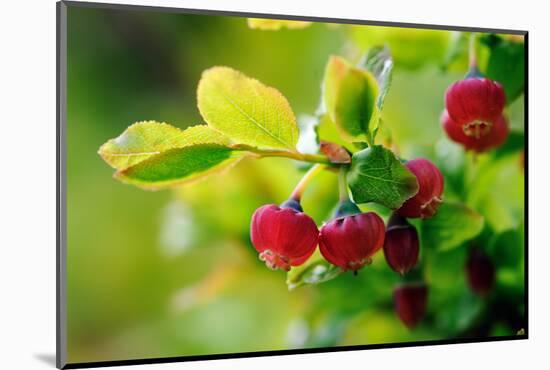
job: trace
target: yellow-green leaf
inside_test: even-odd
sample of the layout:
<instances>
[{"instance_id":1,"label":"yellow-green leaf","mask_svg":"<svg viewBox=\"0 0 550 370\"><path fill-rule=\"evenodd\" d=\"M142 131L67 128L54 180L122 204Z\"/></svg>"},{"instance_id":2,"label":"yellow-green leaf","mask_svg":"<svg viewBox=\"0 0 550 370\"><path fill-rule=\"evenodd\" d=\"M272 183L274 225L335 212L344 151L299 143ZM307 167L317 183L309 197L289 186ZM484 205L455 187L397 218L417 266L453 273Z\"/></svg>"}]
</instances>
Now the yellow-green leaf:
<instances>
[{"instance_id":1,"label":"yellow-green leaf","mask_svg":"<svg viewBox=\"0 0 550 370\"><path fill-rule=\"evenodd\" d=\"M133 166L119 171L115 173L115 177L123 182L135 185L145 189L154 190L173 187L197 180L205 176L225 169L237 163L245 154L245 153L220 144L196 144L179 148L171 149L160 154L156 155Z\"/></svg>"},{"instance_id":2,"label":"yellow-green leaf","mask_svg":"<svg viewBox=\"0 0 550 370\"><path fill-rule=\"evenodd\" d=\"M298 140L299 133L295 116L287 100L279 91L228 67L213 67L204 72L198 86L198 107L202 116L208 124L239 144L244 144L260 148L286 149L294 151Z\"/></svg>"},{"instance_id":3,"label":"yellow-green leaf","mask_svg":"<svg viewBox=\"0 0 550 370\"><path fill-rule=\"evenodd\" d=\"M133 124L129 127L118 137L110 140L100 147L99 152L100 156L111 166L116 169L121 170L128 168L163 152L172 149L200 143L214 143L224 145L229 145L231 141L219 132L205 125L198 125L182 130L168 124L151 121L144 121Z\"/></svg>"},{"instance_id":4,"label":"yellow-green leaf","mask_svg":"<svg viewBox=\"0 0 550 370\"><path fill-rule=\"evenodd\" d=\"M268 30L278 30L282 28L295 29L302 29L310 26L313 22L305 21L284 20L272 19L248 18L248 24L249 28L253 29Z\"/></svg>"}]
</instances>

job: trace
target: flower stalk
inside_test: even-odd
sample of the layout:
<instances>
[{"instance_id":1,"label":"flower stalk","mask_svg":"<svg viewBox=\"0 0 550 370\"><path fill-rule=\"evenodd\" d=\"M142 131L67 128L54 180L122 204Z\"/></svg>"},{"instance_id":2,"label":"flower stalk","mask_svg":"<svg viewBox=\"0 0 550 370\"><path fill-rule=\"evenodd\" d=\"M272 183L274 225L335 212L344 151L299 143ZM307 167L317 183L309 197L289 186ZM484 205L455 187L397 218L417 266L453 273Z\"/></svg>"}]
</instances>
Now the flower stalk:
<instances>
[{"instance_id":1,"label":"flower stalk","mask_svg":"<svg viewBox=\"0 0 550 370\"><path fill-rule=\"evenodd\" d=\"M297 201L300 202L302 196L305 189L314 177L326 167L320 164L316 164L309 169L302 178L297 185L289 198Z\"/></svg>"}]
</instances>

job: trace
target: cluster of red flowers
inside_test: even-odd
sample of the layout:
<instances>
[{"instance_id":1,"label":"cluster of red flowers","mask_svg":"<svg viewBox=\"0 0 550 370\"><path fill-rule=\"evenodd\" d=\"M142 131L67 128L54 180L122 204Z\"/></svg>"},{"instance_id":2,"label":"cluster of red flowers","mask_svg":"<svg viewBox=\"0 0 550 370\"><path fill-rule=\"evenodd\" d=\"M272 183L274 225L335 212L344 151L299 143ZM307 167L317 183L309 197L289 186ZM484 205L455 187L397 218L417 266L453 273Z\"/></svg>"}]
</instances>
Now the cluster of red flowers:
<instances>
[{"instance_id":1,"label":"cluster of red flowers","mask_svg":"<svg viewBox=\"0 0 550 370\"><path fill-rule=\"evenodd\" d=\"M321 253L327 261L345 271L351 270L355 273L363 267L371 263L372 256L382 248L390 268L404 275L417 264L419 253L419 241L416 229L405 217L414 218L426 218L434 215L441 200L443 189L443 177L437 167L426 159L421 158L409 161L405 164L416 177L419 185L419 192L407 201L393 214L386 229L383 219L374 212L362 213L354 203L348 200L341 203L337 209L334 218L323 225L319 230L313 219L304 212L298 200L292 198L279 206L272 204L265 205L256 210L252 218L251 227L251 240L260 257L270 268L288 270L293 266L300 266L312 255L318 245ZM399 307L420 306L416 299L408 300L409 295L395 294L396 309L407 326L413 326L423 315L417 315L415 321L407 317L409 308L398 309ZM408 290L407 286L401 286L400 290Z\"/></svg>"},{"instance_id":2,"label":"cluster of red flowers","mask_svg":"<svg viewBox=\"0 0 550 370\"><path fill-rule=\"evenodd\" d=\"M317 246L325 259L343 271L352 271L355 275L362 268L371 263L374 254L383 248L386 261L393 270L403 275L410 271L417 264L419 256L419 237L416 229L406 218L430 218L435 214L441 201L444 188L444 179L438 168L427 159L419 158L407 162L406 166L416 177L419 187L417 194L403 203L401 207L393 212L386 226L380 216L373 212L362 213L358 207L349 200L342 201L331 219L319 229L313 219L304 212L298 199L291 198L280 206L269 204L258 208L252 217L251 228L251 240L261 259L269 268L289 271L294 266L302 265L314 252ZM508 127L504 116L505 94L500 84L487 78L470 77L450 85L445 97L445 110L442 116L443 129L452 140L461 144L468 150L482 152L500 145L507 139ZM394 291L394 305L397 313L405 325L413 328L423 316L427 305L428 288L424 282L418 282L401 284ZM478 294L485 295L491 287L495 276L491 263L485 255L473 249L465 268L470 286Z\"/></svg>"}]
</instances>

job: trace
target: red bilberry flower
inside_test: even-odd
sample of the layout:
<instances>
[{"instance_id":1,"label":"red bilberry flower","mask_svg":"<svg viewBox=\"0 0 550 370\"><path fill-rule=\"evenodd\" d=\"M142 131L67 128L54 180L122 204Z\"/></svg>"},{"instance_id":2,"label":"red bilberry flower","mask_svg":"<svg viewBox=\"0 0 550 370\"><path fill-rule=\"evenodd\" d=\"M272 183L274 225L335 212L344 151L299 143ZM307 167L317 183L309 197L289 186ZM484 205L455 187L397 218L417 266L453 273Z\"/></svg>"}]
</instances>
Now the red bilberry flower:
<instances>
[{"instance_id":1,"label":"red bilberry flower","mask_svg":"<svg viewBox=\"0 0 550 370\"><path fill-rule=\"evenodd\" d=\"M447 111L444 111L441 118L443 128L449 138L455 142L463 145L466 150L471 150L480 153L499 146L505 142L509 133L508 125L504 116L501 115L494 119L491 131L486 135L478 137L466 135L460 126L449 115Z\"/></svg>"},{"instance_id":2,"label":"red bilberry flower","mask_svg":"<svg viewBox=\"0 0 550 370\"><path fill-rule=\"evenodd\" d=\"M313 219L302 211L298 202L294 201L291 205L289 200L280 207L274 204L264 205L256 210L251 220L251 242L259 253L260 259L264 261L269 268L274 269L279 268L288 271L293 266L298 266L304 263L314 251L318 242L319 231Z\"/></svg>"},{"instance_id":3,"label":"red bilberry flower","mask_svg":"<svg viewBox=\"0 0 550 370\"><path fill-rule=\"evenodd\" d=\"M470 249L466 265L466 272L468 284L473 291L480 296L486 296L491 290L494 284L495 278L495 268L490 258L480 249L475 247Z\"/></svg>"},{"instance_id":4,"label":"red bilberry flower","mask_svg":"<svg viewBox=\"0 0 550 370\"><path fill-rule=\"evenodd\" d=\"M419 240L416 228L412 225L404 218L398 214L394 213L390 218L387 225L384 244L383 248L385 257L388 264L393 270L403 275L416 265L419 255Z\"/></svg>"},{"instance_id":5,"label":"red bilberry flower","mask_svg":"<svg viewBox=\"0 0 550 370\"><path fill-rule=\"evenodd\" d=\"M453 83L447 90L445 97L445 103L446 109L453 122L455 122L467 137L468 136L479 138L490 133L496 119L501 116L506 100L505 92L502 87L498 82L482 77L471 77Z\"/></svg>"},{"instance_id":6,"label":"red bilberry flower","mask_svg":"<svg viewBox=\"0 0 550 370\"><path fill-rule=\"evenodd\" d=\"M356 272L365 265L371 263L371 257L383 246L384 238L384 222L377 214L370 212L366 213L355 214L337 218L330 221L321 228L319 238L319 244L320 250L325 259L345 271L350 270Z\"/></svg>"},{"instance_id":7,"label":"red bilberry flower","mask_svg":"<svg viewBox=\"0 0 550 370\"><path fill-rule=\"evenodd\" d=\"M406 283L395 288L393 296L394 300L394 307L397 314L401 320L407 327L411 329L416 326L423 317L426 310L428 294L428 287L423 283Z\"/></svg>"},{"instance_id":8,"label":"red bilberry flower","mask_svg":"<svg viewBox=\"0 0 550 370\"><path fill-rule=\"evenodd\" d=\"M397 211L401 216L412 218L428 218L433 216L442 200L442 196L444 188L444 180L442 175L438 168L433 163L426 159L418 158L407 162L406 166L417 178L419 189L416 195L405 201L401 207Z\"/></svg>"}]
</instances>

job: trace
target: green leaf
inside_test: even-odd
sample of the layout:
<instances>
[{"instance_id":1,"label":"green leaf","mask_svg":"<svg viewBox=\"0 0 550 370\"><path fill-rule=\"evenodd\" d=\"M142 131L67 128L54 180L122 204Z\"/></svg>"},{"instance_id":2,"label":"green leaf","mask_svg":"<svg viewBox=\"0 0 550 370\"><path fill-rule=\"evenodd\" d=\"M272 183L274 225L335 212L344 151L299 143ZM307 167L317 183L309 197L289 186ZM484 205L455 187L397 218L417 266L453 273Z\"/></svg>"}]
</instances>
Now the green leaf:
<instances>
[{"instance_id":1,"label":"green leaf","mask_svg":"<svg viewBox=\"0 0 550 370\"><path fill-rule=\"evenodd\" d=\"M418 192L418 183L416 178L398 159L391 151L381 146L374 146L358 152L353 155L351 167L347 177L348 183L355 202L359 203L374 202L379 203L391 209L397 209L408 199L413 196Z\"/></svg>"},{"instance_id":2,"label":"green leaf","mask_svg":"<svg viewBox=\"0 0 550 370\"><path fill-rule=\"evenodd\" d=\"M344 60L338 57L331 57L326 68L323 92L325 107L331 118L339 129L342 136L351 141L362 141L370 139L377 125L378 115L376 104L378 96L378 84L375 78L370 72L352 67Z\"/></svg>"},{"instance_id":3,"label":"green leaf","mask_svg":"<svg viewBox=\"0 0 550 370\"><path fill-rule=\"evenodd\" d=\"M525 62L525 52L523 40L508 39L492 34L484 37L480 40L490 49L490 54L486 69L486 74L488 78L495 80L502 84L506 93L508 104L512 103L524 90Z\"/></svg>"},{"instance_id":4,"label":"green leaf","mask_svg":"<svg viewBox=\"0 0 550 370\"><path fill-rule=\"evenodd\" d=\"M388 47L377 46L370 49L365 55L360 63L361 66L368 71L370 71L377 81L379 90L376 105L378 110L382 110L384 101L389 90L391 83L393 67L393 61Z\"/></svg>"},{"instance_id":5,"label":"green leaf","mask_svg":"<svg viewBox=\"0 0 550 370\"><path fill-rule=\"evenodd\" d=\"M281 28L296 29L302 29L310 26L313 22L307 21L282 20L276 19L250 18L249 18L247 19L249 28L253 29L266 30L280 30Z\"/></svg>"},{"instance_id":6,"label":"green leaf","mask_svg":"<svg viewBox=\"0 0 550 370\"><path fill-rule=\"evenodd\" d=\"M278 90L264 85L260 82L228 67L214 67L204 71L198 86L198 107L202 116L208 124L236 142L260 148L286 149L294 151L299 135L296 119L292 110L287 100Z\"/></svg>"},{"instance_id":7,"label":"green leaf","mask_svg":"<svg viewBox=\"0 0 550 370\"><path fill-rule=\"evenodd\" d=\"M460 203L443 202L438 209L437 213L433 217L423 221L422 226L422 239L423 245L432 248L437 248L440 250L450 250L475 237L482 231L484 224L484 218L477 212Z\"/></svg>"},{"instance_id":8,"label":"green leaf","mask_svg":"<svg viewBox=\"0 0 550 370\"><path fill-rule=\"evenodd\" d=\"M180 148L172 149L154 156L135 165L115 173L115 177L123 182L135 185L145 189L155 190L177 186L199 179L205 176L222 170L234 164L244 156L244 153L222 145L216 144L197 144Z\"/></svg>"},{"instance_id":9,"label":"green leaf","mask_svg":"<svg viewBox=\"0 0 550 370\"><path fill-rule=\"evenodd\" d=\"M116 169L121 170L128 168L161 153L171 149L178 148L199 143L215 143L223 145L229 145L230 141L220 133L205 125L201 125L190 127L184 131L165 123L160 123L153 121L142 121L129 126L119 137L110 140L101 146L98 153L109 165Z\"/></svg>"},{"instance_id":10,"label":"green leaf","mask_svg":"<svg viewBox=\"0 0 550 370\"><path fill-rule=\"evenodd\" d=\"M302 266L294 267L287 273L287 278L286 283L290 291L304 284L317 284L331 280L335 278L342 273L342 270L326 261L318 250L318 248L313 255Z\"/></svg>"},{"instance_id":11,"label":"green leaf","mask_svg":"<svg viewBox=\"0 0 550 370\"><path fill-rule=\"evenodd\" d=\"M334 114L335 122L345 136L355 140L360 139L366 139L376 129L377 111L375 104L378 94L378 87L375 80L371 74L358 69L352 68L344 77L341 82L340 88L337 96Z\"/></svg>"}]
</instances>

